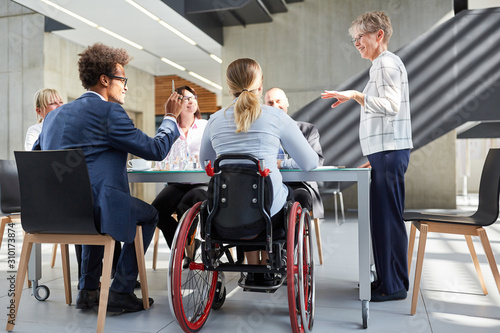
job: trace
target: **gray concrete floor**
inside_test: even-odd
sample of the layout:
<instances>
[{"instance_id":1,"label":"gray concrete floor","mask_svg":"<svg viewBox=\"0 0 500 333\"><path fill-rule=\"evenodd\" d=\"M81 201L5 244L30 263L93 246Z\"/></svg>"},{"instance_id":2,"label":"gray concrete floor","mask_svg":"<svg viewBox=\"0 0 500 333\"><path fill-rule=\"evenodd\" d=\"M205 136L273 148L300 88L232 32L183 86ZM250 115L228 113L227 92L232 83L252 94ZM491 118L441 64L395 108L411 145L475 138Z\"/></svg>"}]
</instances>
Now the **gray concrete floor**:
<instances>
[{"instance_id":1,"label":"gray concrete floor","mask_svg":"<svg viewBox=\"0 0 500 333\"><path fill-rule=\"evenodd\" d=\"M370 303L370 314L367 332L431 332L435 333L486 332L500 332L500 297L479 240L474 241L489 294L483 296L464 238L460 236L431 234L428 239L416 316L410 316L411 293L406 300L383 303ZM337 226L331 213L321 222L321 231L325 261L324 265L316 267L316 312L314 332L349 332L362 331L361 304L358 299L357 276L357 222L355 212L350 212L344 225ZM288 311L286 289L282 288L273 295L244 292L236 286L237 274L227 274L227 300L219 311L212 311L202 332L290 332ZM97 311L79 311L73 306L65 305L60 255L54 268L49 268L52 245L43 245L43 275L40 283L49 286L51 294L48 300L40 302L31 297L29 288L24 290L14 332L95 332ZM105 332L179 332L180 328L170 313L167 296L167 273L169 250L165 242L161 239L157 271L152 270L152 253L148 251L146 259L150 295L156 302L150 310L137 313L106 316ZM7 270L7 249L4 244L0 250L0 308L6 314L0 317L0 326L5 327L7 310L9 284ZM500 262L500 223L486 228L497 262ZM72 253L73 303L76 297L76 260ZM22 241L22 232L19 224L16 228L16 250L19 257ZM464 204L475 204L473 199L468 202L460 201L461 209L469 210L475 208ZM412 288L416 254L415 250L410 280L410 289Z\"/></svg>"}]
</instances>

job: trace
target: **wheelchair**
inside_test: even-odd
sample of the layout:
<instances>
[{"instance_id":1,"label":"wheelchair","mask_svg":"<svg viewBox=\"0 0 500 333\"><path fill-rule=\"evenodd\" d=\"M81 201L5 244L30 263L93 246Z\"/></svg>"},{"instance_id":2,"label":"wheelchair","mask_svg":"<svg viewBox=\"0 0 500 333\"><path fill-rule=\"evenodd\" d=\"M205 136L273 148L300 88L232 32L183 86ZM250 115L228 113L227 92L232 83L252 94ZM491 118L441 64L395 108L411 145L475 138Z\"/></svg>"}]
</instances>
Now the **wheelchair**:
<instances>
[{"instance_id":1,"label":"wheelchair","mask_svg":"<svg viewBox=\"0 0 500 333\"><path fill-rule=\"evenodd\" d=\"M182 217L175 235L170 256L168 279L170 309L184 332L198 332L204 325L212 309L219 309L224 303L226 295L224 272L240 272L238 285L246 291L272 293L286 283L290 321L293 332L311 332L314 323L315 289L313 251L311 239L315 231L307 209L303 209L298 202L287 203L284 216L284 225L277 229L273 227L269 213L272 200L272 185L268 176L269 170L264 168L264 162L248 154L224 154L217 158L212 169L210 162L205 168L211 179L209 185L208 199L193 206ZM264 249L268 255L267 265L255 265L243 264L243 247L257 247ZM271 284L258 285L257 281L251 284L247 280L249 273L267 273L275 277ZM236 248L237 258L233 258L231 250Z\"/></svg>"}]
</instances>

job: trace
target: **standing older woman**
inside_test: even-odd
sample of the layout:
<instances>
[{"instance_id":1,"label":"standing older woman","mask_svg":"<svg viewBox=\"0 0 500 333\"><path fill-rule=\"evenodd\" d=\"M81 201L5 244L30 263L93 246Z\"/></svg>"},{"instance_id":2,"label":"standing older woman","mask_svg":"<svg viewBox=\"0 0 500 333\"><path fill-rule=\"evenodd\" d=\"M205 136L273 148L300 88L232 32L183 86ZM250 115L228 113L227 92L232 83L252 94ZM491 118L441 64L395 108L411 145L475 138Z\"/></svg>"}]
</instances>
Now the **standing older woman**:
<instances>
[{"instance_id":1,"label":"standing older woman","mask_svg":"<svg viewBox=\"0 0 500 333\"><path fill-rule=\"evenodd\" d=\"M37 124L30 126L26 134L25 145L25 150L32 150L33 145L38 138L42 130L43 125L43 121L46 115L51 111L57 108L63 104L62 98L58 92L54 89L41 89L35 93L34 100L34 104L35 110L37 114Z\"/></svg>"},{"instance_id":2,"label":"standing older woman","mask_svg":"<svg viewBox=\"0 0 500 333\"><path fill-rule=\"evenodd\" d=\"M277 157L281 142L283 146L300 168L307 171L318 166L318 156L308 143L293 119L282 110L261 104L261 98L263 90L263 75L260 65L252 59L245 58L236 60L228 66L226 77L230 94L235 98L230 106L217 112L211 116L202 139L200 157L201 161L209 160L213 163L217 156L227 153L236 153L251 154L262 160L265 160L265 166L270 169L270 177L273 188L273 200L270 211L271 219L274 226L281 221L283 214L281 214L288 199L292 197L287 186L283 184L281 175L278 169ZM260 258L260 251L246 252L248 264L266 264L265 252ZM245 284L250 284L254 282L250 277L250 273ZM266 276L262 276L265 283L274 281L266 281ZM258 280L257 274L254 279Z\"/></svg>"},{"instance_id":3,"label":"standing older woman","mask_svg":"<svg viewBox=\"0 0 500 333\"><path fill-rule=\"evenodd\" d=\"M157 226L162 232L170 248L171 247L177 226L177 222L171 215L176 212L179 218L192 206L197 202L205 200L207 196L206 193L207 188L206 184L180 183L169 183L158 195L155 199L152 204L159 211L159 221ZM186 150L191 157L198 157L200 149L201 139L208 120L201 119L201 112L198 105L196 93L194 89L188 86L183 86L176 89L176 92L182 96L183 100L183 104L181 112L177 120L177 126L181 135L172 146L169 154L166 159L171 160L178 158L183 158L186 156L180 156L181 151Z\"/></svg>"},{"instance_id":4,"label":"standing older woman","mask_svg":"<svg viewBox=\"0 0 500 333\"><path fill-rule=\"evenodd\" d=\"M407 236L403 217L405 192L404 177L409 161L410 150L413 146L412 141L408 80L406 69L400 58L388 50L388 43L392 33L391 22L384 12L368 12L358 17L351 25L349 32L352 37L352 41L362 57L372 61L369 81L362 92L352 90L344 91L324 91L322 98L336 98L333 108L353 98L361 106L360 127L359 132L362 151L369 161L362 167L371 167L371 230L375 263L378 279L372 285L371 300L377 302L406 299L408 287L407 256Z\"/></svg>"}]
</instances>

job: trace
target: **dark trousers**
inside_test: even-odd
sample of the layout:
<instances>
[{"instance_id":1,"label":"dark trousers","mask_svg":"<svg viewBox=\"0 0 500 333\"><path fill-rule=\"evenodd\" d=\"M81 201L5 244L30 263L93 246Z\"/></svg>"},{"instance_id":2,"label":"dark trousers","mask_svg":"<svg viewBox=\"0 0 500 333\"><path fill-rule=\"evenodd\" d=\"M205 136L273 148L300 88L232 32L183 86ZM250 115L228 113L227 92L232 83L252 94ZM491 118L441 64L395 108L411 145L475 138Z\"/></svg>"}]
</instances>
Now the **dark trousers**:
<instances>
[{"instance_id":1,"label":"dark trousers","mask_svg":"<svg viewBox=\"0 0 500 333\"><path fill-rule=\"evenodd\" d=\"M408 166L410 151L406 150L384 151L367 156L372 168L371 173L371 187L370 191L371 213L371 232L376 270L381 291L387 294L393 293L409 287L407 265L407 253L408 241L406 229L403 217L405 195L404 176Z\"/></svg>"},{"instance_id":2,"label":"dark trousers","mask_svg":"<svg viewBox=\"0 0 500 333\"><path fill-rule=\"evenodd\" d=\"M124 243L120 256L119 256L113 281L111 285L110 290L121 293L128 293L133 292L137 278L138 270L134 241L130 243ZM82 245L82 258L81 271L82 275L79 282L80 289L85 289L94 290L98 288L101 271L101 264L104 250L103 246ZM155 208L139 199L131 197L131 207L137 218L137 224L142 225L143 231L144 252L146 252L154 233L158 219L158 213Z\"/></svg>"},{"instance_id":3,"label":"dark trousers","mask_svg":"<svg viewBox=\"0 0 500 333\"><path fill-rule=\"evenodd\" d=\"M117 264L121 253L121 242L117 241L115 241L114 253L113 256L112 271L111 276L113 277L116 271ZM82 251L82 245L76 244L75 245L75 251L77 260L78 268L78 279L80 282L81 274ZM79 282L78 284L78 289L81 289ZM102 269L102 264L101 266L101 271Z\"/></svg>"},{"instance_id":4,"label":"dark trousers","mask_svg":"<svg viewBox=\"0 0 500 333\"><path fill-rule=\"evenodd\" d=\"M179 220L186 211L199 201L203 201L207 199L207 184L201 184L171 183L165 186L155 199L152 204L158 211L159 215L159 219L157 227L161 230L169 247L171 247L178 223L172 216L175 211Z\"/></svg>"}]
</instances>

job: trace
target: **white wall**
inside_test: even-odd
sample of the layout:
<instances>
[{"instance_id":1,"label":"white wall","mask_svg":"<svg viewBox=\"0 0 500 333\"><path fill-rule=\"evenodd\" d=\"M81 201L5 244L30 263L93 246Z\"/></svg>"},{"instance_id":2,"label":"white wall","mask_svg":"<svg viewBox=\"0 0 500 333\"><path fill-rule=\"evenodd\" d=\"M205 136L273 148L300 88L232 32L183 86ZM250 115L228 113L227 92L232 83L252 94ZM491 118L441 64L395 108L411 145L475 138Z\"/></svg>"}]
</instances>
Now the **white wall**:
<instances>
[{"instance_id":1,"label":"white wall","mask_svg":"<svg viewBox=\"0 0 500 333\"><path fill-rule=\"evenodd\" d=\"M14 150L24 150L24 141L26 132L29 126L36 123L36 116L33 105L33 94L43 86L44 75L43 70L43 30L44 20L42 16L12 2L1 0L0 5L0 118L0 159L14 159Z\"/></svg>"}]
</instances>

